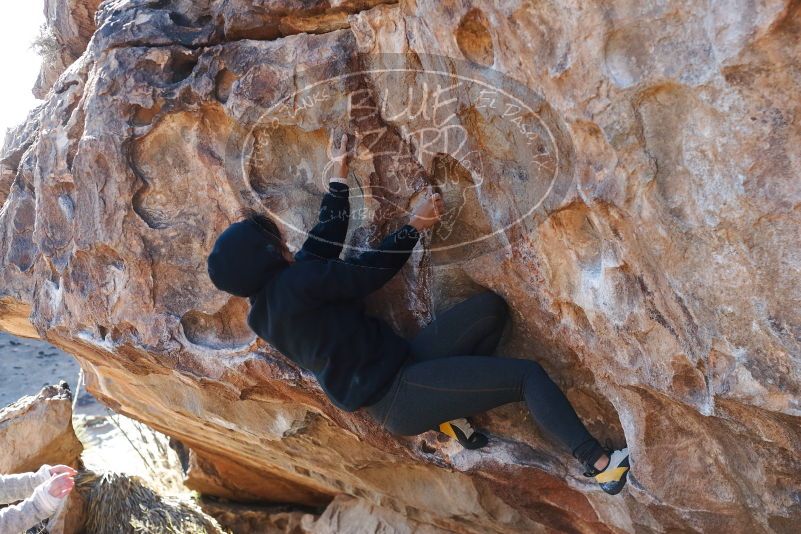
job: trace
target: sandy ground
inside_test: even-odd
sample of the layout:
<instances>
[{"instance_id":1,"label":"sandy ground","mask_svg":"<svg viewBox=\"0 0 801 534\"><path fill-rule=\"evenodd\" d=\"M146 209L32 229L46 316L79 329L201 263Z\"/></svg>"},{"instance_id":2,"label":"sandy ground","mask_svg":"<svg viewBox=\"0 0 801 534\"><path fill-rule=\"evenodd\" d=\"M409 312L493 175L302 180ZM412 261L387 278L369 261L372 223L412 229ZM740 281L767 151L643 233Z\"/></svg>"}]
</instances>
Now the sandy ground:
<instances>
[{"instance_id":1,"label":"sandy ground","mask_svg":"<svg viewBox=\"0 0 801 534\"><path fill-rule=\"evenodd\" d=\"M64 379L74 391L78 381L79 366L76 360L70 355L43 341L20 338L0 332L0 407L4 407L24 396L37 394L44 385L55 384Z\"/></svg>"}]
</instances>

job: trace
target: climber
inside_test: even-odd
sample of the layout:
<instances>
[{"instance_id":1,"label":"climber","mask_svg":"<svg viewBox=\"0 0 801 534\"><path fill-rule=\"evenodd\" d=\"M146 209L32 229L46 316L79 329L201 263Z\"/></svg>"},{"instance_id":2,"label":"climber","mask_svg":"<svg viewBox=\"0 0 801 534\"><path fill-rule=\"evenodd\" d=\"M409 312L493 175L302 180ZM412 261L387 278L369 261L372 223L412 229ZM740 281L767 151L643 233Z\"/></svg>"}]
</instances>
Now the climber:
<instances>
[{"instance_id":1,"label":"climber","mask_svg":"<svg viewBox=\"0 0 801 534\"><path fill-rule=\"evenodd\" d=\"M43 465L34 473L27 473L15 475L0 475L0 504L12 503L23 501L19 504L0 509L0 533L14 533L25 532L52 516L74 487L74 478L78 473L70 467L62 465L53 466Z\"/></svg>"},{"instance_id":2,"label":"climber","mask_svg":"<svg viewBox=\"0 0 801 534\"><path fill-rule=\"evenodd\" d=\"M330 141L333 170L319 213L319 221L293 258L274 220L254 212L231 225L218 237L206 262L210 279L218 289L249 299L251 307L246 321L255 333L302 367L312 372L333 404L347 412L362 408L391 433L413 436L437 428L470 447L482 444L469 441L475 432L464 418L512 402L525 401L539 427L566 447L608 494L618 494L625 483L629 468L628 449L612 451L601 446L588 432L563 394L536 361L489 356L497 344L508 315L504 299L491 292L479 294L445 312L409 341L396 334L386 322L365 313L363 299L384 285L403 267L422 232L436 225L445 207L440 195L429 189L427 197L413 212L407 224L385 237L377 248L343 261L339 259L349 224L349 136L343 135L338 147Z\"/></svg>"}]
</instances>

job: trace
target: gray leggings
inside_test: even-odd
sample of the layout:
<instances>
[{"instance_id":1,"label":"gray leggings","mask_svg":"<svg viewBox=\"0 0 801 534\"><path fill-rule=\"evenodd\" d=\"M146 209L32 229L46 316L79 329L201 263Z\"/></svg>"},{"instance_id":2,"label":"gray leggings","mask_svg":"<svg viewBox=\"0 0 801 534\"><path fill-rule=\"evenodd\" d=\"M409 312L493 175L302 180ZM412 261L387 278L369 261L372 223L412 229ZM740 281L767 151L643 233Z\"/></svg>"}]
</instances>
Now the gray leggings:
<instances>
[{"instance_id":1,"label":"gray leggings","mask_svg":"<svg viewBox=\"0 0 801 534\"><path fill-rule=\"evenodd\" d=\"M503 299L494 293L486 292L472 297L441 314L411 340L412 358L398 373L389 390L378 402L366 408L367 412L386 429L397 435L416 435L436 428L443 422L480 413L508 403L525 401L534 419L542 430L569 449L574 457L586 465L594 463L604 452L601 446L588 432L563 394L538 363L528 360L490 356L497 346L508 318L508 309Z\"/></svg>"}]
</instances>

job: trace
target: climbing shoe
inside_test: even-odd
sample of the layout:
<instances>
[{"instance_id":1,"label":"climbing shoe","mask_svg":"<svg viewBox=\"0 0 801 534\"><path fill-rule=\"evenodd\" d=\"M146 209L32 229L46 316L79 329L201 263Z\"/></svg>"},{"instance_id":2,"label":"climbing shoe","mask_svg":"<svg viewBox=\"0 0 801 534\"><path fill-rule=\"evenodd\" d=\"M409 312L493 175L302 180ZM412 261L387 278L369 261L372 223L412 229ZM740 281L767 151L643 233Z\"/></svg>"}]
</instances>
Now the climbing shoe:
<instances>
[{"instance_id":1,"label":"climbing shoe","mask_svg":"<svg viewBox=\"0 0 801 534\"><path fill-rule=\"evenodd\" d=\"M471 424L464 418L453 420L439 425L439 430L443 433L458 441L464 448L472 450L484 447L489 442L485 435L474 430Z\"/></svg>"},{"instance_id":2,"label":"climbing shoe","mask_svg":"<svg viewBox=\"0 0 801 534\"><path fill-rule=\"evenodd\" d=\"M628 448L613 451L607 450L606 453L609 458L609 462L605 469L600 471L592 466L586 466L587 470L583 475L594 478L598 483L603 491L611 495L615 495L619 493L625 485L630 466Z\"/></svg>"}]
</instances>

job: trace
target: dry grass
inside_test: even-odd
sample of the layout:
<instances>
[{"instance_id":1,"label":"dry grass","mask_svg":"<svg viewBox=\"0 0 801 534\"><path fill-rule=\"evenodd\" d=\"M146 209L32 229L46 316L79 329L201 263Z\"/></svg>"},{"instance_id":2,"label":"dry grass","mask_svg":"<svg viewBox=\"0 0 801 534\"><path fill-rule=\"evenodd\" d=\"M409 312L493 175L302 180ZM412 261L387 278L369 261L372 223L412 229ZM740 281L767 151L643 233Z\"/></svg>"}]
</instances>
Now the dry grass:
<instances>
[{"instance_id":1,"label":"dry grass","mask_svg":"<svg viewBox=\"0 0 801 534\"><path fill-rule=\"evenodd\" d=\"M86 534L224 534L217 522L192 503L172 497L163 497L143 484L140 479L114 473L99 474L88 471L80 472L76 480L76 488L87 501Z\"/></svg>"},{"instance_id":2,"label":"dry grass","mask_svg":"<svg viewBox=\"0 0 801 534\"><path fill-rule=\"evenodd\" d=\"M51 28L46 23L40 26L38 35L34 40L31 46L38 55L46 61L51 62L59 58L62 48Z\"/></svg>"}]
</instances>

